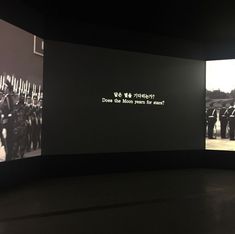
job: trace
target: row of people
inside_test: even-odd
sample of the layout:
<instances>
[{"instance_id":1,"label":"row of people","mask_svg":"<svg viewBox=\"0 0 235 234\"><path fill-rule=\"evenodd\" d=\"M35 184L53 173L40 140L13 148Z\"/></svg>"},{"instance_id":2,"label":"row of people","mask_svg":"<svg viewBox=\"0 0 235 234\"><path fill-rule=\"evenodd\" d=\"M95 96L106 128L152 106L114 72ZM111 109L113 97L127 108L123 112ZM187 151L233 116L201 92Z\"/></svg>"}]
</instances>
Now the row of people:
<instances>
[{"instance_id":1,"label":"row of people","mask_svg":"<svg viewBox=\"0 0 235 234\"><path fill-rule=\"evenodd\" d=\"M4 92L0 93L0 136L1 142L5 149L6 157L7 161L18 158L22 158L26 152L40 148L41 148L41 138L42 116L42 99L39 99L35 94L32 98L28 93L27 97L25 94L16 94L13 92L13 88L11 84L7 83L6 88Z\"/></svg>"},{"instance_id":2,"label":"row of people","mask_svg":"<svg viewBox=\"0 0 235 234\"><path fill-rule=\"evenodd\" d=\"M230 140L235 140L235 109L234 102L231 102L229 107L226 107L226 105L224 102L219 110L219 114L220 128L220 135L222 139L228 138L226 136L226 129L229 128L229 136ZM215 126L218 117L216 108L215 108L213 103L210 103L210 107L206 110L206 124L208 132L208 137L209 139L213 139L215 138L214 133Z\"/></svg>"}]
</instances>

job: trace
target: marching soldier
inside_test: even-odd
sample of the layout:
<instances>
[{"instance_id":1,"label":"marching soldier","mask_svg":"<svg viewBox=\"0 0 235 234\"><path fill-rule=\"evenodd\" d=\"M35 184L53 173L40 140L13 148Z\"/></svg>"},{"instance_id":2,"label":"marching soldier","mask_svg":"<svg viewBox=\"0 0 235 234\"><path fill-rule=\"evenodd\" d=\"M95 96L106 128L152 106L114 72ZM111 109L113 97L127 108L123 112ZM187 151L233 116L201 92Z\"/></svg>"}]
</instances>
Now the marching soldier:
<instances>
[{"instance_id":1,"label":"marching soldier","mask_svg":"<svg viewBox=\"0 0 235 234\"><path fill-rule=\"evenodd\" d=\"M234 138L235 124L235 111L234 102L231 102L230 106L228 110L229 126L230 131L229 132L230 136L230 140L235 140Z\"/></svg>"},{"instance_id":2,"label":"marching soldier","mask_svg":"<svg viewBox=\"0 0 235 234\"><path fill-rule=\"evenodd\" d=\"M41 148L41 142L42 128L42 112L43 104L43 100L41 97L39 100L39 108L38 112L39 124L39 134L38 139L39 143L38 147Z\"/></svg>"},{"instance_id":3,"label":"marching soldier","mask_svg":"<svg viewBox=\"0 0 235 234\"><path fill-rule=\"evenodd\" d=\"M208 136L208 121L207 114L208 110L207 107L205 112L206 120L205 118L206 124L206 136Z\"/></svg>"},{"instance_id":4,"label":"marching soldier","mask_svg":"<svg viewBox=\"0 0 235 234\"><path fill-rule=\"evenodd\" d=\"M13 109L13 134L14 134L13 153L14 157L18 157L23 158L25 152L26 146L26 133L27 129L26 122L27 119L26 106L24 102L24 96L22 93L19 98L19 100L16 104Z\"/></svg>"},{"instance_id":5,"label":"marching soldier","mask_svg":"<svg viewBox=\"0 0 235 234\"><path fill-rule=\"evenodd\" d=\"M26 103L25 101L26 111L27 118L26 121L26 150L27 152L31 151L32 137L32 115L31 117L32 113L32 100L31 95L28 94L26 97Z\"/></svg>"},{"instance_id":6,"label":"marching soldier","mask_svg":"<svg viewBox=\"0 0 235 234\"><path fill-rule=\"evenodd\" d=\"M13 127L13 120L12 115L14 104L14 98L13 87L9 81L7 80L5 83L6 89L6 93L1 102L2 119L3 127L4 128L6 129L6 145L5 143L6 161L7 161L11 160L13 156L13 151L12 153L14 140Z\"/></svg>"},{"instance_id":7,"label":"marching soldier","mask_svg":"<svg viewBox=\"0 0 235 234\"><path fill-rule=\"evenodd\" d=\"M224 103L223 102L222 107L219 112L219 117L221 129L221 137L222 139L226 138L226 129L228 122L228 111L226 107L226 103Z\"/></svg>"},{"instance_id":8,"label":"marching soldier","mask_svg":"<svg viewBox=\"0 0 235 234\"><path fill-rule=\"evenodd\" d=\"M216 121L217 121L217 112L215 108L213 107L213 103L210 103L210 106L208 110L207 111L208 128L208 138L211 139L215 139L215 136L214 138L213 133Z\"/></svg>"},{"instance_id":9,"label":"marching soldier","mask_svg":"<svg viewBox=\"0 0 235 234\"><path fill-rule=\"evenodd\" d=\"M36 150L38 146L38 142L39 128L38 110L39 109L38 104L38 100L36 95L34 95L33 98L32 108L31 112L32 126L32 136L33 150Z\"/></svg>"},{"instance_id":10,"label":"marching soldier","mask_svg":"<svg viewBox=\"0 0 235 234\"><path fill-rule=\"evenodd\" d=\"M41 146L41 137L42 115L42 98L40 101L39 97L42 97L41 87L39 84L38 88L34 83L31 87L31 83L21 79L17 80L14 76L4 75L0 77L0 147L4 146L5 151L6 155L6 161L14 159L18 156L23 157L26 150L30 151L32 145L34 150ZM33 95L33 103L31 97L29 94Z\"/></svg>"},{"instance_id":11,"label":"marching soldier","mask_svg":"<svg viewBox=\"0 0 235 234\"><path fill-rule=\"evenodd\" d=\"M0 133L1 145L5 147L3 148L6 148L6 140L3 133L3 116L4 118L3 112L1 107L0 109ZM0 106L3 102L4 94L1 90L0 93Z\"/></svg>"}]
</instances>

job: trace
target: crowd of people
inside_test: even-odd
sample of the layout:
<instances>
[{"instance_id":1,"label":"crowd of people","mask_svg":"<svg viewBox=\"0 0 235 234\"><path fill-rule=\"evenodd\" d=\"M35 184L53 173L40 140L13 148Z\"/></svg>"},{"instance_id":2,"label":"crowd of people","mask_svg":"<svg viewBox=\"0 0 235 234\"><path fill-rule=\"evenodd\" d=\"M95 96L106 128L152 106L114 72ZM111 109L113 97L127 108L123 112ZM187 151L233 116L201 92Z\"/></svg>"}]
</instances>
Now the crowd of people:
<instances>
[{"instance_id":1,"label":"crowd of people","mask_svg":"<svg viewBox=\"0 0 235 234\"><path fill-rule=\"evenodd\" d=\"M206 121L207 133L208 139L214 139L216 138L218 134L216 130L216 123L219 118L220 124L220 135L221 139L225 139L228 138L231 140L235 140L235 106L233 100L227 108L226 103L223 103L221 108L217 110L214 106L214 103L210 103L209 107L206 111Z\"/></svg>"},{"instance_id":2,"label":"crowd of people","mask_svg":"<svg viewBox=\"0 0 235 234\"><path fill-rule=\"evenodd\" d=\"M41 148L41 138L42 116L42 93L30 92L29 89L27 93L25 92L14 92L14 88L11 82L10 83L7 79L4 83L4 88L0 90L0 136L1 144L4 148L6 157L6 161L12 160L14 159L23 158L26 152L34 151Z\"/></svg>"}]
</instances>

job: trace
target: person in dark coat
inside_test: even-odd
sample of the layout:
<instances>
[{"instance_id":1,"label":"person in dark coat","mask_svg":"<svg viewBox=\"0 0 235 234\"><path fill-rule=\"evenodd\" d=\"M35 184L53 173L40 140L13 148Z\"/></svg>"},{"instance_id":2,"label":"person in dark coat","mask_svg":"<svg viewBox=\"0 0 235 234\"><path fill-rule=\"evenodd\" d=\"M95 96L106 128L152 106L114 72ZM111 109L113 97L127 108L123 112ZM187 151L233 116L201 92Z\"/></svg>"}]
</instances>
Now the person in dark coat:
<instances>
[{"instance_id":1,"label":"person in dark coat","mask_svg":"<svg viewBox=\"0 0 235 234\"><path fill-rule=\"evenodd\" d=\"M26 103L25 101L26 111L27 118L26 123L26 151L29 152L31 151L32 139L32 121L31 117L32 119L31 113L32 115L32 100L31 95L28 94L26 97Z\"/></svg>"},{"instance_id":2,"label":"person in dark coat","mask_svg":"<svg viewBox=\"0 0 235 234\"><path fill-rule=\"evenodd\" d=\"M42 128L42 114L43 104L43 100L41 97L39 100L38 119L39 117L39 129L38 134L39 132L38 140L39 144L38 145L39 148L41 148L41 142Z\"/></svg>"},{"instance_id":3,"label":"person in dark coat","mask_svg":"<svg viewBox=\"0 0 235 234\"><path fill-rule=\"evenodd\" d=\"M228 118L227 114L228 110L226 107L226 103L224 103L223 102L222 107L219 112L219 116L221 131L221 138L224 139L226 138L226 130L228 122Z\"/></svg>"},{"instance_id":4,"label":"person in dark coat","mask_svg":"<svg viewBox=\"0 0 235 234\"><path fill-rule=\"evenodd\" d=\"M13 131L13 116L14 98L13 87L9 81L7 79L6 83L5 81L6 93L1 102L1 106L2 118L3 128L7 129L6 130L6 142L5 146L6 156L6 161L12 160L14 156L13 153L14 136Z\"/></svg>"},{"instance_id":5,"label":"person in dark coat","mask_svg":"<svg viewBox=\"0 0 235 234\"><path fill-rule=\"evenodd\" d=\"M230 140L235 140L234 138L235 124L235 111L234 102L231 102L229 109L228 107L228 112L229 126L229 130Z\"/></svg>"},{"instance_id":6,"label":"person in dark coat","mask_svg":"<svg viewBox=\"0 0 235 234\"><path fill-rule=\"evenodd\" d=\"M208 128L208 138L211 139L215 139L214 134L214 130L215 124L217 120L217 112L215 108L214 109L214 104L212 103L210 103L210 106L207 111Z\"/></svg>"},{"instance_id":7,"label":"person in dark coat","mask_svg":"<svg viewBox=\"0 0 235 234\"><path fill-rule=\"evenodd\" d=\"M35 94L33 97L33 100L31 112L32 128L32 136L33 150L36 150L38 147L39 141L38 143L39 138L38 140L39 132L39 122L38 113L39 109L37 96Z\"/></svg>"},{"instance_id":8,"label":"person in dark coat","mask_svg":"<svg viewBox=\"0 0 235 234\"><path fill-rule=\"evenodd\" d=\"M13 148L12 153L13 151L14 158L23 158L24 154L26 150L26 139L27 125L26 120L27 122L27 113L26 106L24 102L24 96L22 93L19 98L19 100L16 104L13 109L13 131L14 137Z\"/></svg>"}]
</instances>

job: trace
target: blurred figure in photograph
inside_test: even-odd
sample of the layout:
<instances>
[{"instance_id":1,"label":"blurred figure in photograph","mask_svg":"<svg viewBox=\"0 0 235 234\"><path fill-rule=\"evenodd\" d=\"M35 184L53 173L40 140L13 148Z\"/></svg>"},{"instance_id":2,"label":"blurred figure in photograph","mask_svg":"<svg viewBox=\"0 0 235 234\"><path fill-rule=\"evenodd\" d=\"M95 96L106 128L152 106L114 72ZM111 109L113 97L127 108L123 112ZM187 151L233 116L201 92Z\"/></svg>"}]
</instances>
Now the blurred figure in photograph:
<instances>
[{"instance_id":1,"label":"blurred figure in photograph","mask_svg":"<svg viewBox=\"0 0 235 234\"><path fill-rule=\"evenodd\" d=\"M3 126L2 126L5 131L6 129L4 138L6 139L5 149L6 153L6 161L7 161L11 160L13 156L13 151L12 153L14 140L13 127L13 116L14 98L13 87L9 81L7 80L4 85L5 85L5 94L1 101L1 105L0 108L2 113L1 117Z\"/></svg>"},{"instance_id":2,"label":"blurred figure in photograph","mask_svg":"<svg viewBox=\"0 0 235 234\"><path fill-rule=\"evenodd\" d=\"M0 132L1 146L4 146L5 150L6 148L6 139L4 135L4 124L3 122L4 116L2 108L1 107L0 110ZM2 104L4 99L4 95L3 91L0 91L0 106L2 107Z\"/></svg>"},{"instance_id":3,"label":"blurred figure in photograph","mask_svg":"<svg viewBox=\"0 0 235 234\"><path fill-rule=\"evenodd\" d=\"M41 148L41 143L42 127L42 114L43 104L43 100L41 97L39 100L38 119L39 117L39 128L38 135L39 133L38 140L38 147Z\"/></svg>"},{"instance_id":4,"label":"blurred figure in photograph","mask_svg":"<svg viewBox=\"0 0 235 234\"><path fill-rule=\"evenodd\" d=\"M228 109L226 107L226 103L224 103L223 102L222 107L219 112L219 117L221 129L221 138L224 139L226 138L226 130L228 122Z\"/></svg>"},{"instance_id":5,"label":"blurred figure in photograph","mask_svg":"<svg viewBox=\"0 0 235 234\"><path fill-rule=\"evenodd\" d=\"M32 137L32 115L31 117L32 113L32 98L30 94L29 93L26 97L26 103L25 101L26 111L27 118L26 123L26 151L29 152L31 151Z\"/></svg>"},{"instance_id":6,"label":"blurred figure in photograph","mask_svg":"<svg viewBox=\"0 0 235 234\"><path fill-rule=\"evenodd\" d=\"M15 158L23 158L24 154L26 150L26 135L27 127L26 123L27 117L26 106L24 100L25 95L20 93L19 100L16 104L13 109L13 137L14 141L13 144L13 148L12 152Z\"/></svg>"},{"instance_id":7,"label":"blurred figure in photograph","mask_svg":"<svg viewBox=\"0 0 235 234\"><path fill-rule=\"evenodd\" d=\"M217 120L217 112L215 108L214 109L214 104L212 103L211 102L208 110L207 113L206 117L207 115L208 125L208 138L211 139L215 139L214 134L213 135L214 131L215 124Z\"/></svg>"},{"instance_id":8,"label":"blurred figure in photograph","mask_svg":"<svg viewBox=\"0 0 235 234\"><path fill-rule=\"evenodd\" d=\"M33 98L32 108L31 112L32 128L32 136L33 150L36 150L38 146L39 127L39 122L38 113L39 109L38 104L38 99L36 95L34 95Z\"/></svg>"},{"instance_id":9,"label":"blurred figure in photograph","mask_svg":"<svg viewBox=\"0 0 235 234\"><path fill-rule=\"evenodd\" d=\"M229 123L229 127L230 131L229 129L230 140L235 140L234 138L235 124L235 112L234 101L230 103L230 107L228 109L228 115Z\"/></svg>"},{"instance_id":10,"label":"blurred figure in photograph","mask_svg":"<svg viewBox=\"0 0 235 234\"><path fill-rule=\"evenodd\" d=\"M205 122L206 128L206 138L208 135L208 122L207 113L208 109L206 107L205 115L206 119L205 117L206 124Z\"/></svg>"}]
</instances>

